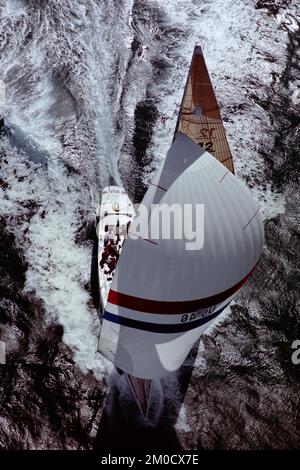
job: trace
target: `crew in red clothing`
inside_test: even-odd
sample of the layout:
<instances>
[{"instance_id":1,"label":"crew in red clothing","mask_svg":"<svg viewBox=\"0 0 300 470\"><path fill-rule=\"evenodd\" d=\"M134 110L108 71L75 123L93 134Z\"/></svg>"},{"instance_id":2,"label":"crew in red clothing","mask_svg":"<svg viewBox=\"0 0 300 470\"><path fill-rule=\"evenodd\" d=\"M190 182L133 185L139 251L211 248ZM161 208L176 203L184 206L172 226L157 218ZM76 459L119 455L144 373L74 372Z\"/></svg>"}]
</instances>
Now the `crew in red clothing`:
<instances>
[{"instance_id":1,"label":"crew in red clothing","mask_svg":"<svg viewBox=\"0 0 300 470\"><path fill-rule=\"evenodd\" d=\"M117 261L119 257L118 246L113 244L114 243L108 243L105 247L102 253L102 255L100 263L100 267L103 268L105 264L108 266L109 270L107 273L111 273L116 267Z\"/></svg>"},{"instance_id":2,"label":"crew in red clothing","mask_svg":"<svg viewBox=\"0 0 300 470\"><path fill-rule=\"evenodd\" d=\"M107 264L109 269L109 273L112 273L115 269L117 264L117 260L115 256L110 256L108 260L108 263Z\"/></svg>"},{"instance_id":3,"label":"crew in red clothing","mask_svg":"<svg viewBox=\"0 0 300 470\"><path fill-rule=\"evenodd\" d=\"M100 267L103 268L105 263L107 260L110 253L110 246L111 245L107 244L104 249L102 253L102 255L100 263Z\"/></svg>"}]
</instances>

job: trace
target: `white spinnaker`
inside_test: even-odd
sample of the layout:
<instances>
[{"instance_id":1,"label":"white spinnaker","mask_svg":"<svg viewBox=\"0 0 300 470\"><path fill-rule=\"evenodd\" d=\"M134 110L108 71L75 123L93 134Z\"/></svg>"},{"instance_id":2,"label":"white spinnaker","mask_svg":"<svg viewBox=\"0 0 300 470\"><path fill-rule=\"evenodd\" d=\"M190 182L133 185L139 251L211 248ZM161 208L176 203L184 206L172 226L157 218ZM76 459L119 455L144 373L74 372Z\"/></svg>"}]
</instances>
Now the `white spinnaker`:
<instances>
[{"instance_id":1,"label":"white spinnaker","mask_svg":"<svg viewBox=\"0 0 300 470\"><path fill-rule=\"evenodd\" d=\"M150 208L150 204L158 204L162 198L175 180L205 152L201 146L195 145L192 139L191 139L179 131L175 140L174 145L172 145L167 153L166 157L158 169L143 199L142 204Z\"/></svg>"},{"instance_id":2,"label":"white spinnaker","mask_svg":"<svg viewBox=\"0 0 300 470\"><path fill-rule=\"evenodd\" d=\"M176 138L160 171L154 181L156 186L151 185L145 197L148 206L152 202L163 204L204 204L204 244L201 250L186 250L187 239L141 239L134 235L146 221L139 213L130 228L131 236L126 240L113 281L104 317L99 345L101 352L123 370L138 377L147 378L161 377L178 368L184 361L191 347L218 312L222 310L238 291L257 262L263 248L263 226L255 203L244 185L210 154L202 152L196 144L181 133Z\"/></svg>"}]
</instances>

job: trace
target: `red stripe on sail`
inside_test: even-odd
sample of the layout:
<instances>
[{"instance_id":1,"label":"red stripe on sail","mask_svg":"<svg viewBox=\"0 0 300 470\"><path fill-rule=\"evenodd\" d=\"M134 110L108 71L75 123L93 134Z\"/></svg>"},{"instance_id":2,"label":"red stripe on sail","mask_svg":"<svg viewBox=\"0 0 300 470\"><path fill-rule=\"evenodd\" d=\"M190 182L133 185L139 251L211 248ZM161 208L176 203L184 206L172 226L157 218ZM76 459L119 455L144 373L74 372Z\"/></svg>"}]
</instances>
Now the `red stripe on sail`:
<instances>
[{"instance_id":1,"label":"red stripe on sail","mask_svg":"<svg viewBox=\"0 0 300 470\"><path fill-rule=\"evenodd\" d=\"M244 285L252 273L255 268L255 266L241 281L230 288L216 295L200 299L188 301L160 301L140 298L115 291L111 289L108 298L108 302L125 308L146 313L161 314L179 314L192 312L202 308L208 308L216 305L224 301L230 297Z\"/></svg>"}]
</instances>

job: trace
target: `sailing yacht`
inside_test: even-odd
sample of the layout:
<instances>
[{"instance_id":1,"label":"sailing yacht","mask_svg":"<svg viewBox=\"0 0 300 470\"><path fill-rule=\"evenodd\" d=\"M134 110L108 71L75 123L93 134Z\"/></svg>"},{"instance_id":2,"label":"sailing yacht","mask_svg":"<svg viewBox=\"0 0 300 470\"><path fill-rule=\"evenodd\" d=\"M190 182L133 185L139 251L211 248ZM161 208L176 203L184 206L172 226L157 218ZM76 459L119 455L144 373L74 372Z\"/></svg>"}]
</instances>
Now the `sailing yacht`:
<instances>
[{"instance_id":1,"label":"sailing yacht","mask_svg":"<svg viewBox=\"0 0 300 470\"><path fill-rule=\"evenodd\" d=\"M122 240L122 251L113 273L107 274L105 286L99 284L104 293L103 318L98 347L100 352L127 375L144 414L148 404L152 380L161 378L176 370L183 364L191 349L206 329L227 306L248 280L256 265L263 249L264 237L263 225L257 205L244 183L235 176L233 161L223 125L219 108L200 46L196 46L193 55L177 123L173 142L165 158L149 186L136 217L130 209L130 235ZM152 217L154 211L163 205L171 207L176 204L182 207L201 205L204 209L203 225L195 228L203 231L203 244L196 250L187 249L185 237L163 237L158 226L158 219ZM140 236L141 228L147 230L150 236ZM152 233L160 234L154 239L150 237ZM112 212L104 204L102 210ZM176 231L176 217L172 223ZM144 216L145 206L149 216ZM103 224L112 225L103 219Z\"/></svg>"},{"instance_id":2,"label":"sailing yacht","mask_svg":"<svg viewBox=\"0 0 300 470\"><path fill-rule=\"evenodd\" d=\"M102 192L101 203L99 207L98 216L97 232L98 240L98 274L100 297L100 309L103 314L106 304L116 266L119 259L124 241L127 235L128 227L135 215L135 210L126 192L123 188L116 186L109 186L104 188Z\"/></svg>"}]
</instances>

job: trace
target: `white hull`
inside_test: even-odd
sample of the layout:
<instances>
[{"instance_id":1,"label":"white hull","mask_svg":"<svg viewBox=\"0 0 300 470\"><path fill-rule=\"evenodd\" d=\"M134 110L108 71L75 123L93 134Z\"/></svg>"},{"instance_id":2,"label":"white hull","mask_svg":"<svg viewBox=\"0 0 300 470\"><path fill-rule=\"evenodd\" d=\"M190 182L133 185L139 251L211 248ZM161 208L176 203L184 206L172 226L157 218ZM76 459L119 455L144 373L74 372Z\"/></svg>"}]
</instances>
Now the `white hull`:
<instances>
[{"instance_id":1,"label":"white hull","mask_svg":"<svg viewBox=\"0 0 300 470\"><path fill-rule=\"evenodd\" d=\"M104 187L98 213L99 221L97 226L98 246L98 272L100 296L100 309L104 313L115 269L109 269L109 259L104 262L103 254L108 246L113 246L117 252L117 259L120 255L128 231L128 227L135 215L134 207L124 189L115 186ZM144 417L147 419L151 384L150 380L139 379L130 375L127 375L129 385Z\"/></svg>"},{"instance_id":2,"label":"white hull","mask_svg":"<svg viewBox=\"0 0 300 470\"><path fill-rule=\"evenodd\" d=\"M104 263L103 254L107 245L113 245L117 252L116 263L122 250L122 245L126 237L128 226L135 214L134 208L128 196L123 188L116 186L108 186L103 189L101 201L98 212L99 221L97 226L98 246L98 273L100 297L100 307L103 312L106 305L107 299L114 273L113 264L109 262L108 258Z\"/></svg>"}]
</instances>

